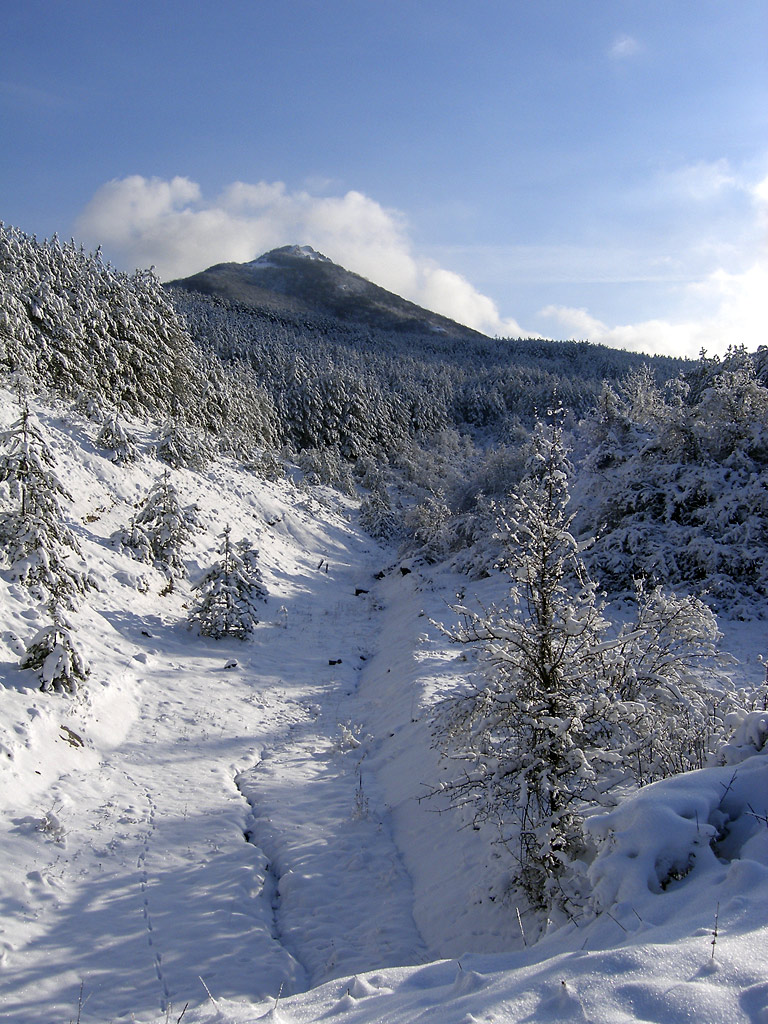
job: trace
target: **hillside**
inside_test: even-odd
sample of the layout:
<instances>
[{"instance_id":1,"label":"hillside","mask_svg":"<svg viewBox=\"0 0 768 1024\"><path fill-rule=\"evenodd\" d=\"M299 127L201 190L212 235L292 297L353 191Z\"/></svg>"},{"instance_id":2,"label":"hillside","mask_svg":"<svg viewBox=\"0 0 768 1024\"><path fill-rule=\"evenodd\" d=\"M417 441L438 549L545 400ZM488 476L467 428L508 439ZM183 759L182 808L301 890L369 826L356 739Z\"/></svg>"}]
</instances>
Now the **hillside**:
<instances>
[{"instance_id":1,"label":"hillside","mask_svg":"<svg viewBox=\"0 0 768 1024\"><path fill-rule=\"evenodd\" d=\"M311 314L315 316L335 318L344 322L384 331L433 332L452 340L483 337L476 332L445 317L422 308L338 265L308 246L291 245L275 249L246 264L231 263L219 264L186 278L169 282L167 287L226 298L248 308Z\"/></svg>"},{"instance_id":2,"label":"hillside","mask_svg":"<svg viewBox=\"0 0 768 1024\"><path fill-rule=\"evenodd\" d=\"M707 1021L754 1022L766 1013L764 951L768 899L764 755L686 775L653 785L603 819L604 841L591 872L600 900L579 922L555 928L534 946L535 919L505 901L507 868L487 828L466 828L466 814L423 797L442 777L443 763L432 741L434 701L466 673L466 659L432 623L467 578L401 560L358 530L356 504L330 490L299 487L288 478L268 483L226 459L200 472L173 469L170 476L185 505L195 505L197 524L169 593L166 573L116 547L112 539L164 469L152 456L153 430L131 422L142 457L119 465L93 445L93 425L63 409L34 406L61 481L75 497L64 510L96 585L68 617L92 672L77 695L40 693L34 671L19 669L19 654L48 616L31 591L13 582L5 568L0 630L3 671L2 749L3 951L0 1018L18 1024L79 1018L83 1023L177 1020L239 1024L261 1020L464 1024L471 1020ZM192 584L212 562L225 524L256 542L268 597L259 623L247 641L201 637L185 625ZM760 672L754 635L736 624L728 628L745 683ZM482 603L502 598L504 580L492 578L471 587ZM5 390L0 395L3 426L16 417L16 404Z\"/></svg>"}]
</instances>

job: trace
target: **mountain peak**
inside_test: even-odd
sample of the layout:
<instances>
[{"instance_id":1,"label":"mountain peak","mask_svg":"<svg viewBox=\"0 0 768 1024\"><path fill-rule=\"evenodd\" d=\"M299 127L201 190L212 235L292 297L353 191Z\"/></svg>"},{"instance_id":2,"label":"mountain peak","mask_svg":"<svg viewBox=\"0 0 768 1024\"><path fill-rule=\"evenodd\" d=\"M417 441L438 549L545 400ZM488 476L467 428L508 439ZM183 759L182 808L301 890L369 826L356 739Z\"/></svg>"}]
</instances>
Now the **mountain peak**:
<instances>
[{"instance_id":1,"label":"mountain peak","mask_svg":"<svg viewBox=\"0 0 768 1024\"><path fill-rule=\"evenodd\" d=\"M229 263L219 264L185 279L168 282L169 286L220 296L250 307L334 318L348 324L362 325L383 330L438 333L446 337L480 337L476 332L441 315L423 308L340 266L308 245L293 244L276 248L245 264Z\"/></svg>"},{"instance_id":2,"label":"mountain peak","mask_svg":"<svg viewBox=\"0 0 768 1024\"><path fill-rule=\"evenodd\" d=\"M276 248L265 253L248 264L250 266L274 266L281 259L288 257L296 257L313 261L332 262L328 257L307 245L300 245L294 244Z\"/></svg>"}]
</instances>

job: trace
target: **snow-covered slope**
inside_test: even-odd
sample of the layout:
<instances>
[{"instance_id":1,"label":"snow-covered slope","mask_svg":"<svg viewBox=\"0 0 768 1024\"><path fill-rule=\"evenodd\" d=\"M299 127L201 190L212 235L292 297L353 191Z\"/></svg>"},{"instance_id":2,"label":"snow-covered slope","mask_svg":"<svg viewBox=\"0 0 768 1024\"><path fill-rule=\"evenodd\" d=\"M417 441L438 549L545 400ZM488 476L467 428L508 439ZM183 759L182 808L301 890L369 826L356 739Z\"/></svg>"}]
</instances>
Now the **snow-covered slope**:
<instances>
[{"instance_id":1,"label":"snow-covered slope","mask_svg":"<svg viewBox=\"0 0 768 1024\"><path fill-rule=\"evenodd\" d=\"M0 714L0 1020L17 1023L130 1021L315 1021L469 1024L474 1021L768 1021L768 828L768 758L758 756L649 787L593 826L604 842L592 869L599 911L528 946L515 909L503 901L507 866L488 836L425 796L442 772L431 734L430 702L469 667L433 625L468 580L405 565L359 531L353 502L327 490L303 490L288 479L269 483L224 460L202 472L170 471L183 503L197 505L198 528L183 553L188 576L167 593L167 577L116 548L111 541L164 468L150 453L157 431L134 423L144 454L138 462L115 466L95 443L96 427L84 420L36 406L60 478L75 500L64 509L98 585L71 615L74 635L92 667L90 678L75 697L40 692L34 672L18 668L23 648L46 618L45 608L3 571L0 604L1 709ZM247 536L256 544L269 597L262 620L246 642L202 638L185 627L191 585L214 560L218 535L228 523L234 540ZM740 634L744 678L759 679L761 637ZM2 392L1 427L17 416L11 397ZM487 601L499 583L489 580L478 595Z\"/></svg>"}]
</instances>

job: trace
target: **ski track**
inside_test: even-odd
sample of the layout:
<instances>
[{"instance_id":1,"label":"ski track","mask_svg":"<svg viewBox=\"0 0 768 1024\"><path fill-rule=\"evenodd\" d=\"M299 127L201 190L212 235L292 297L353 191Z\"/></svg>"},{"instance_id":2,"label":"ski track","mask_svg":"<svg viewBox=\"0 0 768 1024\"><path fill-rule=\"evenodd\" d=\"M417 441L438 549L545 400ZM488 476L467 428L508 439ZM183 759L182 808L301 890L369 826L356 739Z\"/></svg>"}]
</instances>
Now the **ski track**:
<instances>
[{"instance_id":1,"label":"ski track","mask_svg":"<svg viewBox=\"0 0 768 1024\"><path fill-rule=\"evenodd\" d=\"M82 984L84 1021L147 1020L206 998L204 987L215 997L259 1000L297 992L337 976L393 965L424 962L426 950L413 920L411 886L380 804L375 776L366 768L366 742L354 723L357 690L377 631L375 602L369 594L354 595L356 586L371 587L374 557L362 539L347 530L334 550L307 553L294 581L284 572L287 596L273 595L268 613L276 622L260 624L251 643L199 641L178 624L149 632L146 620L129 612L106 615L125 640L129 661L125 676L141 689L139 712L123 743L97 758L90 749L88 766L61 774L48 795L60 812L47 829L20 818L31 865L24 892L3 894L3 914L27 915L26 942L2 947L0 985L9 995L0 997L0 1020L23 1024L76 1018ZM306 538L300 514L286 529L302 544ZM237 669L223 669L229 659L238 659ZM82 771L91 781L79 786Z\"/></svg>"}]
</instances>

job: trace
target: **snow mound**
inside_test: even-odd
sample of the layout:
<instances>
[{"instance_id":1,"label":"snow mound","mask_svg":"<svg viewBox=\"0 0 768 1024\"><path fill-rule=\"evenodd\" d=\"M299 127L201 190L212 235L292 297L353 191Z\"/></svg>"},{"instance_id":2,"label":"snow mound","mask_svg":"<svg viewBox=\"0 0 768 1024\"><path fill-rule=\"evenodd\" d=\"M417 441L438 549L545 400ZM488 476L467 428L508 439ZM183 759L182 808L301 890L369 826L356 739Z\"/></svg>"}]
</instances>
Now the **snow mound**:
<instances>
[{"instance_id":1,"label":"snow mound","mask_svg":"<svg viewBox=\"0 0 768 1024\"><path fill-rule=\"evenodd\" d=\"M611 812L590 820L589 831L603 846L590 870L596 904L601 910L623 902L643 901L649 893L661 893L682 880L697 880L707 873L724 874L724 865L738 859L754 859L768 870L768 757L754 756L735 767L714 767L673 777L646 787Z\"/></svg>"}]
</instances>

